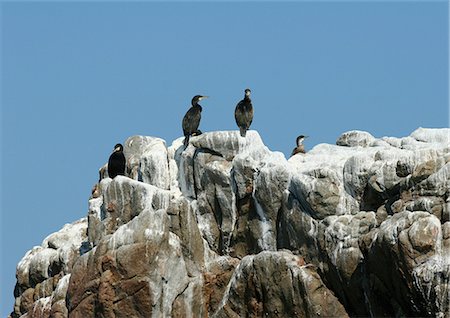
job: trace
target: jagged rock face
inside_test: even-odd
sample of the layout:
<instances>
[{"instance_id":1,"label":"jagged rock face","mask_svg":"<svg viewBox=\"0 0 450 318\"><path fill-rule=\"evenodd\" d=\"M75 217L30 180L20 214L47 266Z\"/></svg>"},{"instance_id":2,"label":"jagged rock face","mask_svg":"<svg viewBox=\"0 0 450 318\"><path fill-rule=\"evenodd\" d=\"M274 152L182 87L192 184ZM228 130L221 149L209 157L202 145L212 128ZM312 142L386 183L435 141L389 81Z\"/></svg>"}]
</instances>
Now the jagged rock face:
<instances>
[{"instance_id":1,"label":"jagged rock face","mask_svg":"<svg viewBox=\"0 0 450 318\"><path fill-rule=\"evenodd\" d=\"M90 252L83 255L73 268L68 290L67 297L70 301L67 308L73 317L126 316L133 317L157 315L170 315L172 303L190 284L196 283L189 278L183 255L179 237L169 231L169 219L165 210L146 209L126 224L120 227L111 235L106 237Z\"/></svg>"},{"instance_id":2,"label":"jagged rock face","mask_svg":"<svg viewBox=\"0 0 450 318\"><path fill-rule=\"evenodd\" d=\"M113 180L107 177L104 166L100 171L101 181L94 187L87 218L67 226L27 253L17 267L16 305L11 317L207 317L211 317L414 316L450 317L450 129L420 129L405 138L386 137L378 139L366 132L350 131L340 136L335 145L319 144L306 154L298 154L287 160L281 153L268 151L256 131L249 131L244 139L235 131L213 132L192 137L186 150L180 137L169 148L161 138L134 136L124 142L124 152L127 158L127 176L118 176Z\"/></svg>"},{"instance_id":3,"label":"jagged rock face","mask_svg":"<svg viewBox=\"0 0 450 318\"><path fill-rule=\"evenodd\" d=\"M68 313L65 301L66 292L71 270L74 264L80 256L80 247L87 238L86 232L88 219L84 218L71 224L67 224L58 232L52 234L45 238L41 246L37 246L27 252L17 266L16 274L17 280L14 292L16 299L13 312L11 316L16 318L26 313L25 317L63 317L67 317Z\"/></svg>"},{"instance_id":4,"label":"jagged rock face","mask_svg":"<svg viewBox=\"0 0 450 318\"><path fill-rule=\"evenodd\" d=\"M450 314L449 298L449 281L450 275L449 248L445 246L441 223L439 219L427 212L408 212L404 211L396 214L381 224L372 248L368 252L367 270L379 280L370 290L370 294L378 295L374 298L384 306L373 306L379 310L386 308L394 308L406 316L430 316L445 313ZM412 302L417 306L408 306Z\"/></svg>"},{"instance_id":5,"label":"jagged rock face","mask_svg":"<svg viewBox=\"0 0 450 318\"><path fill-rule=\"evenodd\" d=\"M293 317L347 317L345 310L330 290L326 288L317 272L311 267L305 266L303 259L285 251L275 252L264 251L256 255L250 255L243 258L235 271L224 297L221 305L213 317L257 317L270 316Z\"/></svg>"}]
</instances>

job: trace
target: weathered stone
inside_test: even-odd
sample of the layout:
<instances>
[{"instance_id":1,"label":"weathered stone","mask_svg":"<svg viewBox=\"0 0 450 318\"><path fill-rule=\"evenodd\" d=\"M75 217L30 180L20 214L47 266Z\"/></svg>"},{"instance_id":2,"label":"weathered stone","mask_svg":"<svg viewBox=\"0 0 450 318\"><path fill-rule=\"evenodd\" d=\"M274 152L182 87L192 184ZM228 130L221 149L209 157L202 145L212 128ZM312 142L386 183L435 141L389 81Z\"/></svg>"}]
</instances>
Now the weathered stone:
<instances>
[{"instance_id":1,"label":"weathered stone","mask_svg":"<svg viewBox=\"0 0 450 318\"><path fill-rule=\"evenodd\" d=\"M315 217L313 218L322 219L330 215L336 214L339 209L339 205L341 200L343 189L342 183L334 171L325 168L318 171L311 171L311 174L301 176L297 175L293 176L291 186L291 191L310 214Z\"/></svg>"},{"instance_id":2,"label":"weathered stone","mask_svg":"<svg viewBox=\"0 0 450 318\"><path fill-rule=\"evenodd\" d=\"M69 313L74 312L78 315L84 314L88 317L120 315L139 316L145 312L149 314L153 312L167 315L171 310L171 305L175 298L188 284L187 272L178 237L168 231L168 215L162 210L155 211L149 210L144 210L124 226L119 227L115 233L107 237L94 249L81 257L74 267L71 275L68 292L68 296L71 301L69 308ZM88 296L92 294L97 295L92 299ZM87 278L86 272L90 273Z\"/></svg>"},{"instance_id":3,"label":"weathered stone","mask_svg":"<svg viewBox=\"0 0 450 318\"><path fill-rule=\"evenodd\" d=\"M199 149L208 149L218 154L219 154L227 160L232 160L237 154L244 153L255 159L269 152L268 150L264 145L258 133L255 131L249 130L245 138L241 137L238 131L224 131L205 133L190 139L190 143L195 147Z\"/></svg>"},{"instance_id":4,"label":"weathered stone","mask_svg":"<svg viewBox=\"0 0 450 318\"><path fill-rule=\"evenodd\" d=\"M125 141L124 148L124 153L127 159L128 175L130 178L150 184L162 189L168 190L170 185L168 158L167 148L164 140L158 138L143 136L132 136Z\"/></svg>"},{"instance_id":5,"label":"weathered stone","mask_svg":"<svg viewBox=\"0 0 450 318\"><path fill-rule=\"evenodd\" d=\"M302 255L310 263L319 264L319 248L317 239L318 227L319 222L310 215L303 211L298 201L290 194L285 200L285 203L279 216L278 233L277 241L278 243L278 248L289 249L298 255Z\"/></svg>"},{"instance_id":6,"label":"weathered stone","mask_svg":"<svg viewBox=\"0 0 450 318\"><path fill-rule=\"evenodd\" d=\"M315 316L346 317L347 315L344 308L330 290L326 288L319 276L312 268L302 265L299 257L287 252L270 252L266 251L254 256L246 256L241 261L229 283L222 303L213 317L259 317L264 316L299 317Z\"/></svg>"},{"instance_id":7,"label":"weathered stone","mask_svg":"<svg viewBox=\"0 0 450 318\"><path fill-rule=\"evenodd\" d=\"M203 317L207 316L206 306L203 298L202 289L204 282L202 276L198 276L191 279L188 285L183 292L179 294L173 302L171 316L174 317L186 317L190 316L195 317Z\"/></svg>"},{"instance_id":8,"label":"weathered stone","mask_svg":"<svg viewBox=\"0 0 450 318\"><path fill-rule=\"evenodd\" d=\"M441 167L439 167L440 163L434 162L432 163L437 165L435 165L425 169L429 169L420 177L422 178L426 177L426 179L421 182L417 185L417 191L423 196L438 196L442 197L446 195L450 186L450 163L447 163ZM414 179L414 172L413 177Z\"/></svg>"},{"instance_id":9,"label":"weathered stone","mask_svg":"<svg viewBox=\"0 0 450 318\"><path fill-rule=\"evenodd\" d=\"M288 160L292 164L293 170L292 181L289 190L300 203L303 209L317 219L322 219L329 215L355 213L359 210L359 204L357 200L351 196L344 187L343 177L344 166L348 160L355 155L351 148L320 144L314 148L304 156L293 156Z\"/></svg>"},{"instance_id":10,"label":"weathered stone","mask_svg":"<svg viewBox=\"0 0 450 318\"><path fill-rule=\"evenodd\" d=\"M208 264L208 270L203 273L204 286L203 289L203 296L205 300L205 305L209 314L212 314L219 306L225 293L226 288L228 284L235 269L239 263L238 259L225 256L215 259L212 263Z\"/></svg>"},{"instance_id":11,"label":"weathered stone","mask_svg":"<svg viewBox=\"0 0 450 318\"><path fill-rule=\"evenodd\" d=\"M182 249L184 258L187 264L187 269L190 276L194 276L199 273L200 269L204 267L205 258L204 258L206 246L204 246L204 242L197 218L194 210L187 199L183 197L179 197L177 198L173 198L167 212L172 221L170 227L170 231L176 234L180 238L180 242Z\"/></svg>"},{"instance_id":12,"label":"weathered stone","mask_svg":"<svg viewBox=\"0 0 450 318\"><path fill-rule=\"evenodd\" d=\"M259 218L259 231L254 232L254 236L261 238L259 243L260 251L265 250L276 250L277 245L276 241L277 235L277 218L282 206L284 197L287 192L291 178L291 171L288 166L286 161L280 161L274 162L267 162L264 166L260 168L255 178L254 191L253 198L255 202L255 208Z\"/></svg>"},{"instance_id":13,"label":"weathered stone","mask_svg":"<svg viewBox=\"0 0 450 318\"><path fill-rule=\"evenodd\" d=\"M450 142L450 129L442 129L424 128L420 127L412 133L411 132L411 137L415 139L424 143L433 144L442 144L448 146L449 146Z\"/></svg>"},{"instance_id":14,"label":"weathered stone","mask_svg":"<svg viewBox=\"0 0 450 318\"><path fill-rule=\"evenodd\" d=\"M44 298L51 296L54 290L54 280L58 281L59 277L50 277L42 282L37 284L34 289L34 294L33 298L35 299Z\"/></svg>"},{"instance_id":15,"label":"weathered stone","mask_svg":"<svg viewBox=\"0 0 450 318\"><path fill-rule=\"evenodd\" d=\"M65 298L64 300L60 300L56 302L53 302L51 309L50 316L50 317L55 318L64 318L68 317L68 311L66 305Z\"/></svg>"},{"instance_id":16,"label":"weathered stone","mask_svg":"<svg viewBox=\"0 0 450 318\"><path fill-rule=\"evenodd\" d=\"M313 240L317 236L317 251L320 261L318 265L322 270L329 285L343 304L352 315L360 315L365 316L370 314L363 304L366 286L362 283L364 276L364 259L363 250L372 244L366 240L373 238L369 234L375 227L377 222L376 217L374 212L361 212L355 215L330 216L321 221L316 228L315 232L308 232L309 240ZM308 257L315 260L315 257Z\"/></svg>"},{"instance_id":17,"label":"weathered stone","mask_svg":"<svg viewBox=\"0 0 450 318\"><path fill-rule=\"evenodd\" d=\"M15 314L20 316L20 314L25 313L29 311L33 308L34 298L34 289L32 288L28 288L30 289L25 290L21 296L21 300L20 305L19 312L16 311Z\"/></svg>"},{"instance_id":18,"label":"weathered stone","mask_svg":"<svg viewBox=\"0 0 450 318\"><path fill-rule=\"evenodd\" d=\"M104 235L114 233L118 227L128 222L146 209L165 209L168 207L170 198L170 191L162 190L154 186L139 182L123 176L117 176L108 186L103 195L103 204L102 211L105 211L105 216L102 220L100 232Z\"/></svg>"},{"instance_id":19,"label":"weathered stone","mask_svg":"<svg viewBox=\"0 0 450 318\"><path fill-rule=\"evenodd\" d=\"M413 167L406 162L403 162L399 160L398 162L397 160L396 171L397 176L401 177L405 177L409 175L413 172Z\"/></svg>"},{"instance_id":20,"label":"weathered stone","mask_svg":"<svg viewBox=\"0 0 450 318\"><path fill-rule=\"evenodd\" d=\"M49 274L49 268L54 267L54 266L58 267L57 262L58 264L58 253L56 250L48 248L44 248L35 255L33 257L30 262L29 268L29 272L30 282L31 286L35 288L38 287L39 283L43 282L50 277Z\"/></svg>"},{"instance_id":21,"label":"weathered stone","mask_svg":"<svg viewBox=\"0 0 450 318\"><path fill-rule=\"evenodd\" d=\"M67 224L59 231L48 236L43 242L41 246L35 247L26 254L19 263L16 270L17 282L15 290L16 303L13 316L18 317L28 312L33 312L32 315L49 317L53 298L61 277L66 273L70 272L75 261L80 256L79 249L82 243L86 238L87 220L84 218L71 224Z\"/></svg>"},{"instance_id":22,"label":"weathered stone","mask_svg":"<svg viewBox=\"0 0 450 318\"><path fill-rule=\"evenodd\" d=\"M207 133L192 137L186 149L182 137L177 139L167 148L163 139L133 135L124 143L128 161L127 176L119 176L112 180L106 176L106 165L100 170L101 180L95 185L89 200L88 218L66 226L60 231L47 237L41 246L32 248L18 264L13 317L188 317L226 317L381 316L432 316L449 318L450 306L450 215L449 180L450 164L449 129L418 129L409 137L377 139L365 132L351 131L340 136L336 145L320 144L301 156L293 156L287 161L282 153L268 151L256 131L249 131L245 139L236 131Z\"/></svg>"},{"instance_id":23,"label":"weathered stone","mask_svg":"<svg viewBox=\"0 0 450 318\"><path fill-rule=\"evenodd\" d=\"M364 154L353 156L347 160L344 166L344 186L347 192L353 196L357 201L361 201L362 196L367 185L372 172L371 169L374 163L373 157L369 154Z\"/></svg>"},{"instance_id":24,"label":"weathered stone","mask_svg":"<svg viewBox=\"0 0 450 318\"><path fill-rule=\"evenodd\" d=\"M357 146L366 147L370 146L375 140L375 139L371 134L367 133L368 132L353 130L355 131L350 131L345 133L340 136L336 142L336 144L340 146L357 147Z\"/></svg>"},{"instance_id":25,"label":"weathered stone","mask_svg":"<svg viewBox=\"0 0 450 318\"><path fill-rule=\"evenodd\" d=\"M447 296L443 295L446 291L446 287L438 286L441 284L448 285L449 269L448 256L450 251L443 249L441 224L437 218L425 212L401 212L389 218L381 224L372 249L369 251L368 260L369 270L383 286L383 292L389 291L376 301L386 304L393 308L399 307L404 316L427 316L434 312L438 317L440 313L445 313L449 305ZM374 291L380 297L381 291ZM417 306L410 306L411 302Z\"/></svg>"},{"instance_id":26,"label":"weathered stone","mask_svg":"<svg viewBox=\"0 0 450 318\"><path fill-rule=\"evenodd\" d=\"M212 248L218 253L222 254L227 251L230 245L231 234L234 228L237 216L236 205L236 199L234 193L233 181L231 177L231 163L220 157L206 153L200 153L197 157L195 165L196 169L195 177L197 190L198 210L203 219L209 221L209 228L217 229L216 236L207 239L208 242L214 241ZM209 234L204 232L204 237Z\"/></svg>"},{"instance_id":27,"label":"weathered stone","mask_svg":"<svg viewBox=\"0 0 450 318\"><path fill-rule=\"evenodd\" d=\"M182 146L178 147L174 153L174 159L171 161L176 163L171 166L177 166L172 169L177 175L174 182L179 186L179 190L185 197L195 199L196 197L196 193L194 177L194 158L196 154L196 148L190 145L186 149Z\"/></svg>"}]
</instances>

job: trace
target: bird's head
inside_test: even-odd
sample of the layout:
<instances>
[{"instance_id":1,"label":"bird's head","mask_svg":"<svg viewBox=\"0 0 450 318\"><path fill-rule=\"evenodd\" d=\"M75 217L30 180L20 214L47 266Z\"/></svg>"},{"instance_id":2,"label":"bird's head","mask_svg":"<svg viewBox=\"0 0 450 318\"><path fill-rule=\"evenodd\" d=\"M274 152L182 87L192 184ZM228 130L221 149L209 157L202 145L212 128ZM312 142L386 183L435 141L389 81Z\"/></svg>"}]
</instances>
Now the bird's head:
<instances>
[{"instance_id":1,"label":"bird's head","mask_svg":"<svg viewBox=\"0 0 450 318\"><path fill-rule=\"evenodd\" d=\"M191 103L192 103L193 106L197 104L200 101L204 99L209 97L210 96L195 95L192 99Z\"/></svg>"},{"instance_id":2,"label":"bird's head","mask_svg":"<svg viewBox=\"0 0 450 318\"><path fill-rule=\"evenodd\" d=\"M247 88L246 90L245 88L245 96L248 97L250 96L251 92L251 90Z\"/></svg>"},{"instance_id":3,"label":"bird's head","mask_svg":"<svg viewBox=\"0 0 450 318\"><path fill-rule=\"evenodd\" d=\"M304 139L308 137L308 136L303 135L299 135L296 140L296 142L297 146L301 145L303 143Z\"/></svg>"},{"instance_id":4,"label":"bird's head","mask_svg":"<svg viewBox=\"0 0 450 318\"><path fill-rule=\"evenodd\" d=\"M124 151L123 150L123 145L119 143L120 144L116 144L114 147L113 153L114 152Z\"/></svg>"}]
</instances>

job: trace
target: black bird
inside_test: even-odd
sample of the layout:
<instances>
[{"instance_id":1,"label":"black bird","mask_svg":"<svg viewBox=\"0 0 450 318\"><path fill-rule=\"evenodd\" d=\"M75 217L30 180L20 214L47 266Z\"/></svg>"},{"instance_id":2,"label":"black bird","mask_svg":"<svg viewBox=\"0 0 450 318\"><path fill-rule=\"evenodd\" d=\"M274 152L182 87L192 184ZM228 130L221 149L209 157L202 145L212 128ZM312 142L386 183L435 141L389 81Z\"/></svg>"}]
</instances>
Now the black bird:
<instances>
[{"instance_id":1,"label":"black bird","mask_svg":"<svg viewBox=\"0 0 450 318\"><path fill-rule=\"evenodd\" d=\"M192 106L186 113L182 121L182 125L183 131L185 137L184 142L184 146L187 147L191 135L198 135L202 133L198 128L200 123L201 117L202 107L198 103L199 101L208 97L208 96L197 95L192 98L191 102Z\"/></svg>"},{"instance_id":2,"label":"black bird","mask_svg":"<svg viewBox=\"0 0 450 318\"><path fill-rule=\"evenodd\" d=\"M116 144L114 148L113 153L110 155L108 163L108 174L110 178L114 178L118 175L125 175L125 171L126 161L123 151L123 147L122 144Z\"/></svg>"},{"instance_id":3,"label":"black bird","mask_svg":"<svg viewBox=\"0 0 450 318\"><path fill-rule=\"evenodd\" d=\"M291 156L291 157L299 153L305 153L305 151L303 143L304 139L308 137L308 136L301 135L296 138L296 145L297 145L293 150Z\"/></svg>"},{"instance_id":4,"label":"black bird","mask_svg":"<svg viewBox=\"0 0 450 318\"><path fill-rule=\"evenodd\" d=\"M246 132L249 128L252 122L254 113L253 108L250 97L251 89L245 89L245 94L244 99L239 102L236 107L235 112L235 119L237 124L240 129L240 135L245 138Z\"/></svg>"}]
</instances>

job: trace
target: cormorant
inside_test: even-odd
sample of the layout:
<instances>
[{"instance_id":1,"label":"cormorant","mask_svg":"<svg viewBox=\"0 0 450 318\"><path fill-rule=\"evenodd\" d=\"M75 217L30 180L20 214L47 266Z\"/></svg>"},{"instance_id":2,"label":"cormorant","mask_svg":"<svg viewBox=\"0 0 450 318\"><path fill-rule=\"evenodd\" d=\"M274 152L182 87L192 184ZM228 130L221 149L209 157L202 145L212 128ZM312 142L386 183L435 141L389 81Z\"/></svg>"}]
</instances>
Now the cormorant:
<instances>
[{"instance_id":1,"label":"cormorant","mask_svg":"<svg viewBox=\"0 0 450 318\"><path fill-rule=\"evenodd\" d=\"M250 97L251 89L245 89L245 94L244 99L239 102L236 107L235 112L235 119L237 124L240 129L240 135L245 138L246 132L249 128L252 122L253 118L253 108Z\"/></svg>"},{"instance_id":2,"label":"cormorant","mask_svg":"<svg viewBox=\"0 0 450 318\"><path fill-rule=\"evenodd\" d=\"M293 150L291 156L291 157L299 153L305 153L305 151L303 143L304 139L308 137L308 136L301 135L296 138L296 145L297 145Z\"/></svg>"},{"instance_id":3,"label":"cormorant","mask_svg":"<svg viewBox=\"0 0 450 318\"><path fill-rule=\"evenodd\" d=\"M200 123L202 108L198 103L199 101L208 97L208 96L197 95L192 98L191 102L192 106L186 113L182 121L182 125L183 131L185 137L184 144L185 148L188 145L190 136L192 135L196 136L201 134L201 132L198 128Z\"/></svg>"},{"instance_id":4,"label":"cormorant","mask_svg":"<svg viewBox=\"0 0 450 318\"><path fill-rule=\"evenodd\" d=\"M113 179L114 178L118 175L125 175L125 171L126 161L123 151L123 147L122 144L116 144L114 148L113 153L110 155L108 163L108 173L109 177Z\"/></svg>"}]
</instances>

